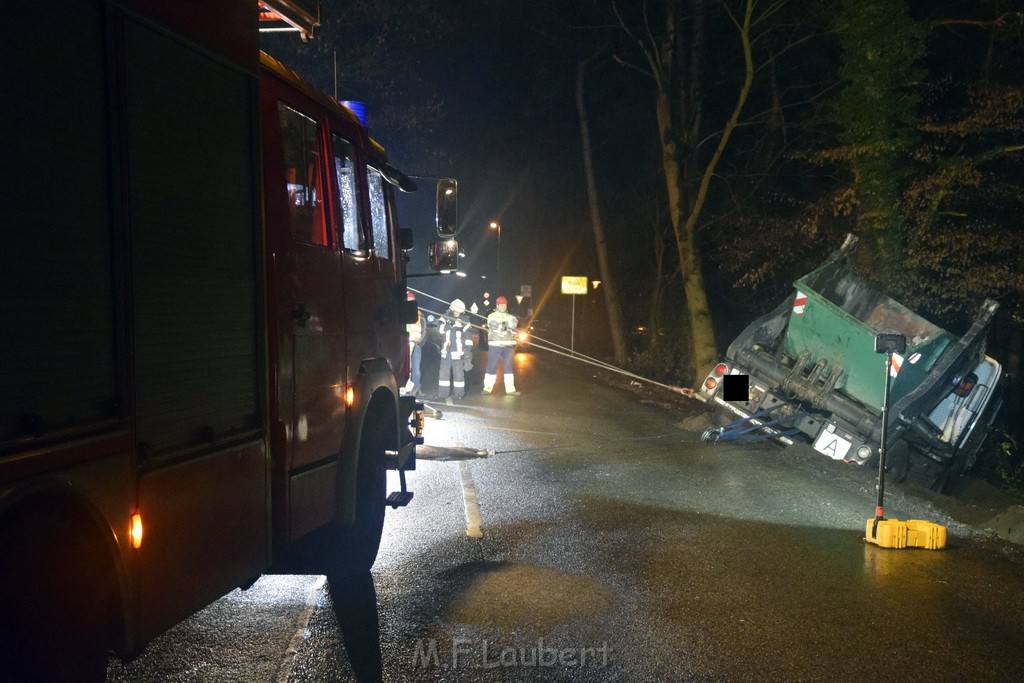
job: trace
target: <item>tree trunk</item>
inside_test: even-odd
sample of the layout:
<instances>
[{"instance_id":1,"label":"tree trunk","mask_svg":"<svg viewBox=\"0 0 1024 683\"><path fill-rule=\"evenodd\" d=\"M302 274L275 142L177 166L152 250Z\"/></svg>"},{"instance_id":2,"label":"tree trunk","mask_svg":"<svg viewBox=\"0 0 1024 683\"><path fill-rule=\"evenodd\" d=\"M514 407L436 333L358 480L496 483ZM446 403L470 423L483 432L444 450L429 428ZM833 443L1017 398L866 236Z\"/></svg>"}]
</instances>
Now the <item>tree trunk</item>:
<instances>
[{"instance_id":1,"label":"tree trunk","mask_svg":"<svg viewBox=\"0 0 1024 683\"><path fill-rule=\"evenodd\" d=\"M662 229L662 215L659 210L652 218L654 254L654 274L649 309L650 348L657 348L661 346L662 333L665 327L665 314L663 307L665 284L671 275L665 272L666 236Z\"/></svg>"},{"instance_id":2,"label":"tree trunk","mask_svg":"<svg viewBox=\"0 0 1024 683\"><path fill-rule=\"evenodd\" d=\"M621 310L617 294L617 289L609 266L608 249L602 223L592 159L589 127L585 97L585 81L586 69L590 60L577 62L576 99L579 120L584 167L590 215L601 276L604 283L604 296L608 317L615 360L620 366L626 362L627 355L623 329Z\"/></svg>"},{"instance_id":3,"label":"tree trunk","mask_svg":"<svg viewBox=\"0 0 1024 683\"><path fill-rule=\"evenodd\" d=\"M711 180L743 110L753 82L754 69L750 31L754 0L746 0L741 24L737 24L743 49L745 69L744 80L732 113L719 137L718 145L704 168L691 201L685 205L687 188L692 187L685 176L687 164L695 162L697 152L694 136L685 135L686 149L680 149L679 131L692 131L692 123L699 114L698 100L683 102L690 107L683 107L670 86L672 78L657 78L657 117L663 150L663 162L670 210L678 255L692 341L692 358L695 380L702 378L717 362L718 354L711 313L700 264L699 249L696 227L706 200ZM677 37L679 30L674 5L670 5L667 16L668 34ZM699 72L700 50L690 50L691 81ZM661 64L675 65L674 47L662 56ZM702 25L694 25L693 35L704 30ZM694 22L701 20L696 13Z\"/></svg>"}]
</instances>

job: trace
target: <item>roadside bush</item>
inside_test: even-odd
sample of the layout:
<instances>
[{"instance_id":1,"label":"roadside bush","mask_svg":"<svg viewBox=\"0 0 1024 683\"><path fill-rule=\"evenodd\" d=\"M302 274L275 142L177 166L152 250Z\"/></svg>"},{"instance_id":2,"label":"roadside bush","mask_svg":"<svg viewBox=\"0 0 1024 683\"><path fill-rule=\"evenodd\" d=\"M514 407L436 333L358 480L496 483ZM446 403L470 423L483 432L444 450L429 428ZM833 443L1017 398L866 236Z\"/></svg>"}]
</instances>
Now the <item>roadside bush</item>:
<instances>
[{"instance_id":1,"label":"roadside bush","mask_svg":"<svg viewBox=\"0 0 1024 683\"><path fill-rule=\"evenodd\" d=\"M995 486L1015 494L1024 495L1024 454L1018 446L1020 435L1012 432L1005 427L997 425L992 428L991 432L979 452L975 473Z\"/></svg>"},{"instance_id":2,"label":"roadside bush","mask_svg":"<svg viewBox=\"0 0 1024 683\"><path fill-rule=\"evenodd\" d=\"M674 343L667 341L653 345L630 355L627 364L627 369L635 374L667 384L678 386L691 386L694 380L689 351L685 343L678 341Z\"/></svg>"}]
</instances>

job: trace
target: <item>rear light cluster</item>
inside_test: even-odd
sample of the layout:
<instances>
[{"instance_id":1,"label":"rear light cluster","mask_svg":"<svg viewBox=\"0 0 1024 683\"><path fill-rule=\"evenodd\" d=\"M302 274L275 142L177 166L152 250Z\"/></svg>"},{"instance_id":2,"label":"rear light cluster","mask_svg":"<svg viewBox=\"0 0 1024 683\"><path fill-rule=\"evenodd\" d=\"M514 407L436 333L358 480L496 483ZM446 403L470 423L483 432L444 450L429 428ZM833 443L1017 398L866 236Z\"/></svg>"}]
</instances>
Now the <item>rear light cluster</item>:
<instances>
[{"instance_id":1,"label":"rear light cluster","mask_svg":"<svg viewBox=\"0 0 1024 683\"><path fill-rule=\"evenodd\" d=\"M957 397L966 397L971 392L978 380L977 375L972 372L963 377L955 377L953 382L956 386L953 392Z\"/></svg>"},{"instance_id":2,"label":"rear light cluster","mask_svg":"<svg viewBox=\"0 0 1024 683\"><path fill-rule=\"evenodd\" d=\"M707 378L704 383L704 389L709 393L714 391L717 387L720 381L720 378L727 374L729 369L727 365L723 363L719 363Z\"/></svg>"}]
</instances>

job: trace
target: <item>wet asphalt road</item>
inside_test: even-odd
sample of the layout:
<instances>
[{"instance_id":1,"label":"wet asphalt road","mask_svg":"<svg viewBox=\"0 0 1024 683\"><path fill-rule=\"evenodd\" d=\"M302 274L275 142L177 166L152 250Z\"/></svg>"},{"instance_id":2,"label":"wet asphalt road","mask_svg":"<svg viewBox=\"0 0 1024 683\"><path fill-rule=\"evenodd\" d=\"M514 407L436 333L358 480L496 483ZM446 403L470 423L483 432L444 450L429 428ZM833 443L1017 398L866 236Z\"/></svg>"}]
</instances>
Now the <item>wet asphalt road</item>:
<instances>
[{"instance_id":1,"label":"wet asphalt road","mask_svg":"<svg viewBox=\"0 0 1024 683\"><path fill-rule=\"evenodd\" d=\"M1024 669L1024 565L1007 558L999 544L974 538L972 528L953 521L911 487L887 486L887 517L927 519L947 525L952 538L946 551L886 550L863 542L863 523L873 514L875 493L871 474L826 459L803 446L784 450L771 445L705 445L671 413L639 403L635 396L596 381L586 366L520 354L522 397L472 395L426 427L429 444L493 452L485 458L422 461L409 480L416 496L409 508L388 512L381 552L371 575L328 584L322 577L267 576L248 591L236 591L151 644L138 660L110 665L110 681L474 681L861 680L1016 681Z\"/></svg>"}]
</instances>

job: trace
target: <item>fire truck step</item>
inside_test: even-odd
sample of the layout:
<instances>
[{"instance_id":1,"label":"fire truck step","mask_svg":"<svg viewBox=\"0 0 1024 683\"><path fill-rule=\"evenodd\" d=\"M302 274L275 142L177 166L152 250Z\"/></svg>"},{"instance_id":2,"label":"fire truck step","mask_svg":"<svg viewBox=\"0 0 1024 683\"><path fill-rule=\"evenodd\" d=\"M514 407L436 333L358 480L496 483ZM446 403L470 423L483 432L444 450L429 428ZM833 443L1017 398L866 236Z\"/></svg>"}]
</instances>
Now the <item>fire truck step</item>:
<instances>
[{"instance_id":1,"label":"fire truck step","mask_svg":"<svg viewBox=\"0 0 1024 683\"><path fill-rule=\"evenodd\" d=\"M386 503L394 509L408 505L411 501L414 494L410 491L395 491L388 495Z\"/></svg>"}]
</instances>

